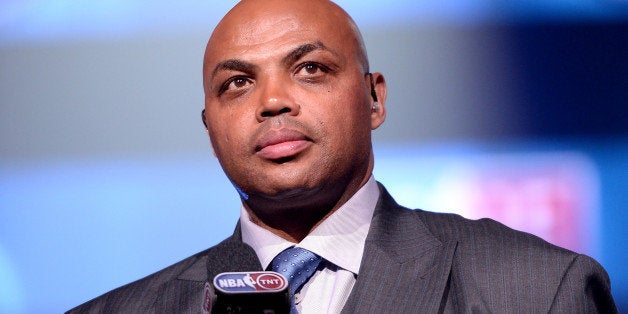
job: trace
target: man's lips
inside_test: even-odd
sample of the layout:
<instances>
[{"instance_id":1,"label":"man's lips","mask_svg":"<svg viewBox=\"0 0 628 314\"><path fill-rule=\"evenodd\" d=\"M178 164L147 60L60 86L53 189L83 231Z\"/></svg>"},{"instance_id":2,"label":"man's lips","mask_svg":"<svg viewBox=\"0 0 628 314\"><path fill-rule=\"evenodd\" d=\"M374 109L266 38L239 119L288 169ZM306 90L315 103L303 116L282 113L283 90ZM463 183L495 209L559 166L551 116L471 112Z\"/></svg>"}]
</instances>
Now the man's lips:
<instances>
[{"instance_id":1,"label":"man's lips","mask_svg":"<svg viewBox=\"0 0 628 314\"><path fill-rule=\"evenodd\" d=\"M274 160L291 157L296 155L310 146L311 140L301 132L295 130L283 128L285 129L273 130L267 132L257 141L257 145L255 147L255 152L264 159Z\"/></svg>"}]
</instances>

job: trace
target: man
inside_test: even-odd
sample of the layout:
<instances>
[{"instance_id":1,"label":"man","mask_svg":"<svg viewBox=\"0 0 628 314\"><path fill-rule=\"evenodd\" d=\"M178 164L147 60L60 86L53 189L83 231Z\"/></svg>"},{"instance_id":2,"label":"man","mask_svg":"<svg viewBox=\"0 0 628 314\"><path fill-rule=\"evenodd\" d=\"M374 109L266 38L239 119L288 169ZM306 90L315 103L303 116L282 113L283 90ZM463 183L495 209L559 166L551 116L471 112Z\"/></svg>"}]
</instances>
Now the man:
<instances>
[{"instance_id":1,"label":"man","mask_svg":"<svg viewBox=\"0 0 628 314\"><path fill-rule=\"evenodd\" d=\"M386 83L381 73L370 73L366 52L360 33L352 20L341 8L326 0L243 0L230 11L216 27L207 45L203 69L205 97L203 117L216 157L242 199L241 217L233 235L218 245L145 278L112 291L69 312L200 312L204 283L220 272L238 270L246 264L255 270L269 269L277 270L275 257L295 246L318 261L303 285L293 290L292 307L301 312L352 313L495 312L617 312L610 293L608 276L599 264L588 257L559 248L531 235L515 231L491 220L470 221L456 215L432 213L400 207L372 175L374 160L371 144L371 131L383 124L386 114Z\"/></svg>"}]
</instances>

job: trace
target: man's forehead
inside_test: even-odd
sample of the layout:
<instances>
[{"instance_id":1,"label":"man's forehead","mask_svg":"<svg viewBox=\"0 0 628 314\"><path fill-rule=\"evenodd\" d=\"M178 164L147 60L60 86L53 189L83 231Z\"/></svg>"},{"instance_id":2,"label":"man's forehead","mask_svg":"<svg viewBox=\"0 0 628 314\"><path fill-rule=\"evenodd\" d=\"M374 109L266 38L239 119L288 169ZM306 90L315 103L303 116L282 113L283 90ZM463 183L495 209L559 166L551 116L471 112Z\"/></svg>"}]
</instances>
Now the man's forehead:
<instances>
[{"instance_id":1,"label":"man's forehead","mask_svg":"<svg viewBox=\"0 0 628 314\"><path fill-rule=\"evenodd\" d=\"M348 56L357 54L360 61L366 65L361 37L351 18L340 7L326 0L310 0L306 1L296 0L258 0L254 1L242 1L224 17L215 29L208 43L204 61L205 71L211 71L215 65L225 60L236 59L253 62L271 58L275 59L283 57L293 49L305 43L321 42L330 51L335 51L339 55Z\"/></svg>"},{"instance_id":2,"label":"man's forehead","mask_svg":"<svg viewBox=\"0 0 628 314\"><path fill-rule=\"evenodd\" d=\"M338 6L328 0L255 0L249 1L243 0L234 7L220 22L214 30L210 40L215 39L223 44L242 45L257 44L269 41L292 32L307 33L317 32L326 37L341 33L346 33L350 26L350 17Z\"/></svg>"},{"instance_id":3,"label":"man's forehead","mask_svg":"<svg viewBox=\"0 0 628 314\"><path fill-rule=\"evenodd\" d=\"M210 41L214 49L248 49L249 47L260 46L271 43L291 35L303 34L300 30L300 22L293 17L282 17L280 18L252 20L236 24L224 24L217 28L211 38Z\"/></svg>"},{"instance_id":4,"label":"man's forehead","mask_svg":"<svg viewBox=\"0 0 628 314\"><path fill-rule=\"evenodd\" d=\"M254 59L262 59L282 57L301 45L309 43L316 43L317 47L323 50L351 53L353 41L337 29L301 23L292 17L287 17L260 25L253 26L247 25L240 25L225 31L221 31L211 38L207 48L207 57L214 61L227 58Z\"/></svg>"}]
</instances>

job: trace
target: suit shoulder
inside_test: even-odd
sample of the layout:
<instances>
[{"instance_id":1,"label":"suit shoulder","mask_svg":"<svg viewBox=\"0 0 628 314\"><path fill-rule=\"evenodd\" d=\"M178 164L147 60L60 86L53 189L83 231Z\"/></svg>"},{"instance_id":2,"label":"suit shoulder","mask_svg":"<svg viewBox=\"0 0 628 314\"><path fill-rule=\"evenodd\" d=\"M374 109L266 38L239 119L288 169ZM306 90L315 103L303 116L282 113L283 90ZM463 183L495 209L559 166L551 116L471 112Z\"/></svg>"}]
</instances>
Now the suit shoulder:
<instances>
[{"instance_id":1,"label":"suit shoulder","mask_svg":"<svg viewBox=\"0 0 628 314\"><path fill-rule=\"evenodd\" d=\"M550 243L543 239L535 235L525 232L513 229L501 223L489 218L484 218L477 220L468 219L456 214L444 213L437 213L420 210L412 210L436 237L443 240L456 240L462 248L470 247L476 250L483 249L497 248L501 247L506 250L517 250L521 251L534 250L540 250L555 254L563 255L571 259L575 258L578 254Z\"/></svg>"},{"instance_id":2,"label":"suit shoulder","mask_svg":"<svg viewBox=\"0 0 628 314\"><path fill-rule=\"evenodd\" d=\"M487 308L504 309L515 304L522 309L539 309L543 312L602 312L615 313L616 309L610 291L610 281L608 275L602 266L592 258L554 245L534 235L515 230L491 219L470 220L454 214L433 213L418 210L412 212L422 220L434 236L444 241L457 241L457 246L452 269L452 289L463 295L472 295L488 301ZM508 291L519 291L513 295ZM589 294L581 293L588 290Z\"/></svg>"}]
</instances>

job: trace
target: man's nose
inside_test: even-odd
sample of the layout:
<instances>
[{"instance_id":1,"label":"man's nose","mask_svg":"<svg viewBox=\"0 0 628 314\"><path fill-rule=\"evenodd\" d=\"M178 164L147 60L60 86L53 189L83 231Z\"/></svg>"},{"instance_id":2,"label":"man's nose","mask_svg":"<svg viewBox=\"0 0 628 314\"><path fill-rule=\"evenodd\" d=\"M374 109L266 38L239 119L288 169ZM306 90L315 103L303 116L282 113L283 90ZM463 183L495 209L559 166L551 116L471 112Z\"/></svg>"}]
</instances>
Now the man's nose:
<instances>
[{"instance_id":1,"label":"man's nose","mask_svg":"<svg viewBox=\"0 0 628 314\"><path fill-rule=\"evenodd\" d=\"M283 82L280 80L268 80L262 85L259 105L256 111L256 117L260 123L272 117L283 114L298 115L300 108L299 104L296 103L289 90L289 82Z\"/></svg>"}]
</instances>

